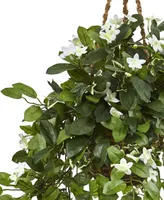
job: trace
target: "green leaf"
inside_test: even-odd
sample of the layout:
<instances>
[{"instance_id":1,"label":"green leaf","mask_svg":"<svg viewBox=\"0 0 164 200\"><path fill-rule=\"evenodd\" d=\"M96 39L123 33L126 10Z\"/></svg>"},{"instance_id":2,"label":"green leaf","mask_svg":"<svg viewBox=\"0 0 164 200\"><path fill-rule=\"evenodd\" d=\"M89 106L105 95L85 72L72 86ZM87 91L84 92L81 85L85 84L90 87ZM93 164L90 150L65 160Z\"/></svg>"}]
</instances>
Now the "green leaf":
<instances>
[{"instance_id":1,"label":"green leaf","mask_svg":"<svg viewBox=\"0 0 164 200\"><path fill-rule=\"evenodd\" d=\"M117 43L120 42L125 38L126 40L126 36L129 32L129 28L130 30L129 25L125 24L124 24L122 25L121 25L119 29L120 31L120 32L117 36L116 41Z\"/></svg>"},{"instance_id":2,"label":"green leaf","mask_svg":"<svg viewBox=\"0 0 164 200\"><path fill-rule=\"evenodd\" d=\"M0 200L13 200L13 198L9 195L5 194L5 195L0 196Z\"/></svg>"},{"instance_id":3,"label":"green leaf","mask_svg":"<svg viewBox=\"0 0 164 200\"><path fill-rule=\"evenodd\" d=\"M109 119L110 115L109 110L104 104L99 104L101 105L98 105L94 112L94 113L96 120L97 124L98 122L107 121Z\"/></svg>"},{"instance_id":4,"label":"green leaf","mask_svg":"<svg viewBox=\"0 0 164 200\"><path fill-rule=\"evenodd\" d=\"M129 111L130 110L132 110L136 107L137 103L137 99L135 91L131 88L129 88L127 92L122 91L119 93L120 99L120 101L123 107Z\"/></svg>"},{"instance_id":5,"label":"green leaf","mask_svg":"<svg viewBox=\"0 0 164 200\"><path fill-rule=\"evenodd\" d=\"M120 172L115 168L113 168L110 175L112 181L113 180L120 180L125 174L126 173Z\"/></svg>"},{"instance_id":6,"label":"green leaf","mask_svg":"<svg viewBox=\"0 0 164 200\"><path fill-rule=\"evenodd\" d=\"M151 122L147 121L143 124L139 125L138 126L137 130L143 133L147 133L150 127L150 123Z\"/></svg>"},{"instance_id":7,"label":"green leaf","mask_svg":"<svg viewBox=\"0 0 164 200\"><path fill-rule=\"evenodd\" d=\"M122 120L116 117L113 117L112 115L111 120L108 120L104 122L101 122L102 125L106 128L112 130L118 129L122 128L123 124Z\"/></svg>"},{"instance_id":8,"label":"green leaf","mask_svg":"<svg viewBox=\"0 0 164 200\"><path fill-rule=\"evenodd\" d=\"M97 33L97 32L93 30L89 30L88 32L88 36L94 41L100 45L103 43L101 38L99 37L99 33Z\"/></svg>"},{"instance_id":9,"label":"green leaf","mask_svg":"<svg viewBox=\"0 0 164 200\"><path fill-rule=\"evenodd\" d=\"M89 46L91 49L93 45L93 42L88 35L88 32L86 28L79 26L77 31L79 39L80 39L81 43L85 46Z\"/></svg>"},{"instance_id":10,"label":"green leaf","mask_svg":"<svg viewBox=\"0 0 164 200\"><path fill-rule=\"evenodd\" d=\"M32 98L37 98L37 94L34 89L29 86L22 83L17 83L13 84L13 87L16 89L20 90L20 93Z\"/></svg>"},{"instance_id":11,"label":"green leaf","mask_svg":"<svg viewBox=\"0 0 164 200\"><path fill-rule=\"evenodd\" d=\"M151 34L156 36L159 41L160 38L160 30L159 32L156 20L152 20L151 23Z\"/></svg>"},{"instance_id":12,"label":"green leaf","mask_svg":"<svg viewBox=\"0 0 164 200\"><path fill-rule=\"evenodd\" d=\"M47 156L48 153L49 155L50 149L48 148L44 148L46 149L43 149L35 154L32 159L33 159L34 164L38 163L38 162L46 156Z\"/></svg>"},{"instance_id":13,"label":"green leaf","mask_svg":"<svg viewBox=\"0 0 164 200\"><path fill-rule=\"evenodd\" d=\"M89 140L89 138L84 136L76 136L75 138L69 139L66 141L66 147L67 157L70 158L76 155L80 152L81 152L88 142Z\"/></svg>"},{"instance_id":14,"label":"green leaf","mask_svg":"<svg viewBox=\"0 0 164 200\"><path fill-rule=\"evenodd\" d=\"M85 70L79 69L74 70L68 71L69 76L75 81L77 82L84 83L88 85L92 83L92 80L89 74L84 71Z\"/></svg>"},{"instance_id":15,"label":"green leaf","mask_svg":"<svg viewBox=\"0 0 164 200\"><path fill-rule=\"evenodd\" d=\"M90 51L88 55L87 55L83 61L84 65L90 65L102 60L103 60L107 57L107 53L104 48L98 48L98 49Z\"/></svg>"},{"instance_id":16,"label":"green leaf","mask_svg":"<svg viewBox=\"0 0 164 200\"><path fill-rule=\"evenodd\" d=\"M60 93L62 90L60 86L53 80L51 81L53 82L49 82L48 80L48 84L51 86L55 93Z\"/></svg>"},{"instance_id":17,"label":"green leaf","mask_svg":"<svg viewBox=\"0 0 164 200\"><path fill-rule=\"evenodd\" d=\"M163 103L161 104L164 104L164 92L161 92L159 96L159 100Z\"/></svg>"},{"instance_id":18,"label":"green leaf","mask_svg":"<svg viewBox=\"0 0 164 200\"><path fill-rule=\"evenodd\" d=\"M59 96L59 99L66 102L74 102L76 99L75 95L71 92L69 91L62 91Z\"/></svg>"},{"instance_id":19,"label":"green leaf","mask_svg":"<svg viewBox=\"0 0 164 200\"><path fill-rule=\"evenodd\" d=\"M66 133L64 129L60 131L57 139L57 145L61 144L64 140L68 139L70 136L66 135Z\"/></svg>"},{"instance_id":20,"label":"green leaf","mask_svg":"<svg viewBox=\"0 0 164 200\"><path fill-rule=\"evenodd\" d=\"M26 121L31 122L36 120L41 117L43 113L40 107L38 106L33 105L31 106L25 110L24 115L24 121Z\"/></svg>"},{"instance_id":21,"label":"green leaf","mask_svg":"<svg viewBox=\"0 0 164 200\"><path fill-rule=\"evenodd\" d=\"M35 135L37 132L36 127L35 129L35 124L31 125L33 126L29 125L20 126L20 129L24 131L26 133L31 135Z\"/></svg>"},{"instance_id":22,"label":"green leaf","mask_svg":"<svg viewBox=\"0 0 164 200\"><path fill-rule=\"evenodd\" d=\"M15 88L6 88L2 90L1 89L2 94L11 98L17 99L21 99L22 98L22 94L21 94L19 89Z\"/></svg>"},{"instance_id":23,"label":"green leaf","mask_svg":"<svg viewBox=\"0 0 164 200\"><path fill-rule=\"evenodd\" d=\"M90 174L84 171L82 172L81 172L75 175L73 179L74 179L79 186L83 186L88 184L92 177Z\"/></svg>"},{"instance_id":24,"label":"green leaf","mask_svg":"<svg viewBox=\"0 0 164 200\"><path fill-rule=\"evenodd\" d=\"M39 134L37 134L29 141L28 146L29 149L34 151L37 152L41 150L46 148L46 142L43 136Z\"/></svg>"},{"instance_id":25,"label":"green leaf","mask_svg":"<svg viewBox=\"0 0 164 200\"><path fill-rule=\"evenodd\" d=\"M148 104L147 103L147 107L149 107L149 108L158 112L163 112L164 114L164 103L163 105L162 101L158 100L156 100L152 102Z\"/></svg>"},{"instance_id":26,"label":"green leaf","mask_svg":"<svg viewBox=\"0 0 164 200\"><path fill-rule=\"evenodd\" d=\"M150 100L151 94L152 89L151 88L147 83L136 76L133 76L131 79L133 86L137 92L141 99L142 100L146 102L147 104Z\"/></svg>"},{"instance_id":27,"label":"green leaf","mask_svg":"<svg viewBox=\"0 0 164 200\"><path fill-rule=\"evenodd\" d=\"M2 187L0 187L0 196L3 192Z\"/></svg>"},{"instance_id":28,"label":"green leaf","mask_svg":"<svg viewBox=\"0 0 164 200\"><path fill-rule=\"evenodd\" d=\"M42 200L54 200L58 198L60 192L59 189L53 186L52 186L48 187L48 188L43 195Z\"/></svg>"},{"instance_id":29,"label":"green leaf","mask_svg":"<svg viewBox=\"0 0 164 200\"><path fill-rule=\"evenodd\" d=\"M0 185L9 186L11 182L11 180L9 178L10 176L11 175L5 172L0 172Z\"/></svg>"},{"instance_id":30,"label":"green leaf","mask_svg":"<svg viewBox=\"0 0 164 200\"><path fill-rule=\"evenodd\" d=\"M28 153L24 150L21 150L17 152L12 156L12 161L16 163L22 162L26 162L27 154Z\"/></svg>"},{"instance_id":31,"label":"green leaf","mask_svg":"<svg viewBox=\"0 0 164 200\"><path fill-rule=\"evenodd\" d=\"M134 163L131 169L132 172L138 176L142 178L147 178L149 176L148 171L149 173L148 166L145 165L141 163Z\"/></svg>"},{"instance_id":32,"label":"green leaf","mask_svg":"<svg viewBox=\"0 0 164 200\"><path fill-rule=\"evenodd\" d=\"M115 141L116 142L120 142L121 141L126 137L127 133L127 128L125 127L123 127L119 129L114 129L112 132L113 137Z\"/></svg>"},{"instance_id":33,"label":"green leaf","mask_svg":"<svg viewBox=\"0 0 164 200\"><path fill-rule=\"evenodd\" d=\"M149 144L149 140L147 136L143 133L137 132L136 134L138 137L135 142L137 144L139 145L137 146L143 147L148 145Z\"/></svg>"},{"instance_id":34,"label":"green leaf","mask_svg":"<svg viewBox=\"0 0 164 200\"><path fill-rule=\"evenodd\" d=\"M93 111L95 108L95 106L89 103L83 103L81 104L76 106L75 108L76 112L80 114L85 117L86 117L90 116Z\"/></svg>"},{"instance_id":35,"label":"green leaf","mask_svg":"<svg viewBox=\"0 0 164 200\"><path fill-rule=\"evenodd\" d=\"M159 200L160 194L159 188L157 186L155 182L154 184L151 180L150 182L145 182L144 184L144 188L145 190L150 196L153 200Z\"/></svg>"},{"instance_id":36,"label":"green leaf","mask_svg":"<svg viewBox=\"0 0 164 200\"><path fill-rule=\"evenodd\" d=\"M96 179L96 183L101 187L103 187L105 184L106 183L110 180L109 179L101 174L97 174Z\"/></svg>"},{"instance_id":37,"label":"green leaf","mask_svg":"<svg viewBox=\"0 0 164 200\"><path fill-rule=\"evenodd\" d=\"M24 179L20 180L22 179L18 180L16 187L16 188L20 188L19 189L27 194L29 193L33 193L34 191L34 189L31 182L30 181L26 179Z\"/></svg>"},{"instance_id":38,"label":"green leaf","mask_svg":"<svg viewBox=\"0 0 164 200\"><path fill-rule=\"evenodd\" d=\"M100 200L117 200L118 199L118 195L117 194L109 195L100 194L99 199Z\"/></svg>"},{"instance_id":39,"label":"green leaf","mask_svg":"<svg viewBox=\"0 0 164 200\"><path fill-rule=\"evenodd\" d=\"M97 180L91 180L89 183L89 189L91 196L95 197L94 198L98 197L98 192L99 186L96 181Z\"/></svg>"},{"instance_id":40,"label":"green leaf","mask_svg":"<svg viewBox=\"0 0 164 200\"><path fill-rule=\"evenodd\" d=\"M40 132L41 134L45 139L47 143L53 145L51 144L55 144L57 139L57 132L53 126L52 123L51 123L47 120L41 120L40 123Z\"/></svg>"},{"instance_id":41,"label":"green leaf","mask_svg":"<svg viewBox=\"0 0 164 200\"><path fill-rule=\"evenodd\" d=\"M87 100L96 104L99 102L100 98L92 95L87 95L85 96Z\"/></svg>"},{"instance_id":42,"label":"green leaf","mask_svg":"<svg viewBox=\"0 0 164 200\"><path fill-rule=\"evenodd\" d=\"M66 63L59 63L61 64L56 64L48 68L46 72L48 74L56 74L63 73L61 72L72 70L77 68L74 66L74 65Z\"/></svg>"},{"instance_id":43,"label":"green leaf","mask_svg":"<svg viewBox=\"0 0 164 200\"><path fill-rule=\"evenodd\" d=\"M118 149L118 148L114 146L111 146L107 148L107 153L109 158L112 162L113 163L120 163L121 158L123 158L123 152Z\"/></svg>"},{"instance_id":44,"label":"green leaf","mask_svg":"<svg viewBox=\"0 0 164 200\"><path fill-rule=\"evenodd\" d=\"M158 25L158 29L161 31L164 31L164 21L162 22Z\"/></svg>"},{"instance_id":45,"label":"green leaf","mask_svg":"<svg viewBox=\"0 0 164 200\"><path fill-rule=\"evenodd\" d=\"M126 195L121 198L121 200L133 200L131 199L137 200L141 200L143 199L135 194L131 193L130 193Z\"/></svg>"},{"instance_id":46,"label":"green leaf","mask_svg":"<svg viewBox=\"0 0 164 200\"><path fill-rule=\"evenodd\" d=\"M96 164L97 167L100 167L105 163L107 155L107 149L110 145L110 143L109 139L100 139L96 145L94 149L93 154L95 158L98 158L99 162L97 163Z\"/></svg>"},{"instance_id":47,"label":"green leaf","mask_svg":"<svg viewBox=\"0 0 164 200\"><path fill-rule=\"evenodd\" d=\"M82 118L75 120L71 125L70 130L70 134L73 135L82 135L91 133L95 127L95 123L92 119L88 118Z\"/></svg>"},{"instance_id":48,"label":"green leaf","mask_svg":"<svg viewBox=\"0 0 164 200\"><path fill-rule=\"evenodd\" d=\"M103 190L103 194L107 195L111 195L123 190L126 188L126 183L124 181L120 180L112 180L114 181L110 181L105 184Z\"/></svg>"}]
</instances>

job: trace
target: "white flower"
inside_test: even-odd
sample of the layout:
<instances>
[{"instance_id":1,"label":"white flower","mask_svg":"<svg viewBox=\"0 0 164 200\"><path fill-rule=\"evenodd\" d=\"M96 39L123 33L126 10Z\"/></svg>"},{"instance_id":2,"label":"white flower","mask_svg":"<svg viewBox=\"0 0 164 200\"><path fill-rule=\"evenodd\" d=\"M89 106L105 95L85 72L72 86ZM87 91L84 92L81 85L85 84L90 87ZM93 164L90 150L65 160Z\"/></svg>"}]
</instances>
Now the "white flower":
<instances>
[{"instance_id":1,"label":"white flower","mask_svg":"<svg viewBox=\"0 0 164 200\"><path fill-rule=\"evenodd\" d=\"M130 154L126 154L127 157L133 160L137 163L139 160L139 158L134 156L135 155Z\"/></svg>"},{"instance_id":2,"label":"white flower","mask_svg":"<svg viewBox=\"0 0 164 200\"><path fill-rule=\"evenodd\" d=\"M149 39L149 42L150 44L153 48L155 52L160 51L160 52L163 51L161 44L161 41L157 39L158 38L154 35L151 36L153 37Z\"/></svg>"},{"instance_id":3,"label":"white flower","mask_svg":"<svg viewBox=\"0 0 164 200\"><path fill-rule=\"evenodd\" d=\"M64 58L70 55L75 53L75 48L74 44L71 43L68 47L62 47L61 49L63 53L61 54L60 55L61 58Z\"/></svg>"},{"instance_id":4,"label":"white flower","mask_svg":"<svg viewBox=\"0 0 164 200\"><path fill-rule=\"evenodd\" d=\"M77 38L79 37L75 35L71 36L73 37L73 40L68 40L71 42L76 46L83 47L83 46L79 38Z\"/></svg>"},{"instance_id":5,"label":"white flower","mask_svg":"<svg viewBox=\"0 0 164 200\"><path fill-rule=\"evenodd\" d=\"M131 22L137 22L137 19L129 15L125 15L126 18Z\"/></svg>"},{"instance_id":6,"label":"white flower","mask_svg":"<svg viewBox=\"0 0 164 200\"><path fill-rule=\"evenodd\" d=\"M110 109L110 114L115 117L120 118L121 114L122 115L124 114L118 111L118 110L113 107Z\"/></svg>"},{"instance_id":7,"label":"white flower","mask_svg":"<svg viewBox=\"0 0 164 200\"><path fill-rule=\"evenodd\" d=\"M153 16L149 16L151 17L147 17L146 20L150 21L154 20L158 21L162 21L161 20L160 18L156 18Z\"/></svg>"},{"instance_id":8,"label":"white flower","mask_svg":"<svg viewBox=\"0 0 164 200\"><path fill-rule=\"evenodd\" d=\"M88 48L86 47L82 47L76 46L75 49L75 55L79 57L80 58L83 54L87 53L86 49Z\"/></svg>"},{"instance_id":9,"label":"white flower","mask_svg":"<svg viewBox=\"0 0 164 200\"><path fill-rule=\"evenodd\" d=\"M155 169L156 168L156 164L154 160L153 160L151 155L152 149L148 149L148 151L144 146L143 151L144 152L140 155L139 159L146 165L146 164L150 166Z\"/></svg>"},{"instance_id":10,"label":"white flower","mask_svg":"<svg viewBox=\"0 0 164 200\"><path fill-rule=\"evenodd\" d=\"M157 182L157 180L158 172L154 170L150 167L149 170L149 177L147 179L148 182L152 181L151 180L155 182Z\"/></svg>"},{"instance_id":11,"label":"white flower","mask_svg":"<svg viewBox=\"0 0 164 200\"><path fill-rule=\"evenodd\" d=\"M112 92L109 88L106 92L106 97L103 99L106 101L109 103L109 102L118 103L119 101L116 97L117 93L115 92L112 93Z\"/></svg>"},{"instance_id":12,"label":"white flower","mask_svg":"<svg viewBox=\"0 0 164 200\"><path fill-rule=\"evenodd\" d=\"M13 174L9 177L11 181L12 179L13 183L14 184L16 185L18 181L20 176L24 174L26 165L25 163L18 163L18 166L15 170Z\"/></svg>"},{"instance_id":13,"label":"white flower","mask_svg":"<svg viewBox=\"0 0 164 200\"><path fill-rule=\"evenodd\" d=\"M108 30L112 27L118 28L117 27L119 24L120 26L123 20L116 15L114 15L114 17L110 19L108 19L104 25L102 25L101 29L104 30Z\"/></svg>"},{"instance_id":14,"label":"white flower","mask_svg":"<svg viewBox=\"0 0 164 200\"><path fill-rule=\"evenodd\" d=\"M132 70L139 69L143 68L142 67L142 63L143 65L146 61L147 60L139 59L139 55L136 53L133 58L127 58L127 62L130 68L132 68Z\"/></svg>"},{"instance_id":15,"label":"white flower","mask_svg":"<svg viewBox=\"0 0 164 200\"><path fill-rule=\"evenodd\" d=\"M19 136L21 139L19 143L20 143L20 147L23 149L27 150L28 148L28 143L32 137L32 136L27 135L19 134Z\"/></svg>"},{"instance_id":16,"label":"white flower","mask_svg":"<svg viewBox=\"0 0 164 200\"><path fill-rule=\"evenodd\" d=\"M133 164L132 162L127 163L126 159L122 158L120 161L120 164L113 164L113 165L119 172L123 172L128 175L132 174L131 173L130 167L131 168Z\"/></svg>"},{"instance_id":17,"label":"white flower","mask_svg":"<svg viewBox=\"0 0 164 200\"><path fill-rule=\"evenodd\" d=\"M133 75L127 72L125 72L125 74L127 77L131 77Z\"/></svg>"},{"instance_id":18,"label":"white flower","mask_svg":"<svg viewBox=\"0 0 164 200\"><path fill-rule=\"evenodd\" d=\"M100 38L104 39L108 42L106 43L112 43L112 40L113 42L116 38L116 37L120 32L120 30L112 28L111 30L107 30L104 32L105 31L100 31Z\"/></svg>"}]
</instances>

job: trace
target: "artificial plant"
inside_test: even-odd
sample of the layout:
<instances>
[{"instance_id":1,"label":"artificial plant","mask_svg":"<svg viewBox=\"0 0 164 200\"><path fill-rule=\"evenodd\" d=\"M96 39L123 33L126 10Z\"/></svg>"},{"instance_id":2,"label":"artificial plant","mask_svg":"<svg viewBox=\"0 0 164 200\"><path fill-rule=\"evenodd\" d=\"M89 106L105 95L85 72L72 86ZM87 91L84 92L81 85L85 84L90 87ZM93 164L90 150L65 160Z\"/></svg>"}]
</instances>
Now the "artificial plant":
<instances>
[{"instance_id":1,"label":"artificial plant","mask_svg":"<svg viewBox=\"0 0 164 200\"><path fill-rule=\"evenodd\" d=\"M164 21L159 21L152 17L145 20L142 15L140 1L136 0L138 14L128 15L127 1L124 0L123 20L116 16L107 20L107 14L110 7L110 0L107 3L102 26L92 26L88 28L78 27L77 34L70 43L69 47L62 47L59 56L65 61L49 67L46 74L57 74L67 71L70 78L59 86L54 80L48 84L52 87L52 91L42 102L37 98L37 94L33 88L22 83L13 84L11 88L6 88L1 91L4 95L17 99L24 99L29 103L28 97L36 99L35 103L25 110L23 120L28 125L20 125L23 134L20 133L22 149L13 155L12 161L19 164L13 175L4 172L0 173L1 194L0 200L29 200L36 196L38 200L68 200L72 199L81 200L91 200L95 199L104 200L117 200L119 192L122 192L122 200L161 200L160 192L164 186L159 167L163 165L164 131L164 48L161 38L161 33L164 29ZM23 195L19 198L15 198L9 195L3 194L3 190L11 187L22 191ZM137 29L141 27L141 39L134 39ZM144 29L144 23L147 23L147 30Z\"/></svg>"}]
</instances>

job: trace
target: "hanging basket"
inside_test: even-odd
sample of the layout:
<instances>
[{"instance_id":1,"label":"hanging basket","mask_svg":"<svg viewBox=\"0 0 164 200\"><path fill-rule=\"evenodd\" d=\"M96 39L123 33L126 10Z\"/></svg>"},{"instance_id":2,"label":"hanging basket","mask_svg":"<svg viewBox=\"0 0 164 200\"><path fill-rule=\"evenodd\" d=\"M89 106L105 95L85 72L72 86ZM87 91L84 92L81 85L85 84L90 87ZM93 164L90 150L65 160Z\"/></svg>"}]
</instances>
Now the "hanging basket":
<instances>
[{"instance_id":1,"label":"hanging basket","mask_svg":"<svg viewBox=\"0 0 164 200\"><path fill-rule=\"evenodd\" d=\"M59 55L64 61L48 68L47 74L55 75L67 71L70 78L59 86L55 81L49 83L53 90L45 99L43 103L39 102L29 107L24 114L24 120L33 124L29 126L20 126L25 133L20 137L24 148L13 156L13 162L26 162L30 168L19 174L16 170L15 176L6 176L7 184L26 192L23 199L31 199L34 195L39 200L65 199L88 200L94 199L105 200L117 200L119 192L122 192L121 200L141 200L160 200L160 192L164 186L160 171L158 167L163 165L164 132L164 48L160 36L164 28L164 22L160 22L154 18L145 20L142 15L141 2L136 0L137 14L128 15L128 0L123 0L123 18L116 17L108 19L108 14L112 0L108 0L105 9L102 26L92 26L88 28L78 27L77 34L73 39L68 47L62 47ZM30 87L20 82L11 88L6 88L1 92L7 96L19 99L23 95L37 99L36 92ZM137 40L133 39L139 26L141 30L141 37ZM0 180L0 184L6 183ZM23 187L24 183L28 188ZM145 30L145 22L147 26Z\"/></svg>"}]
</instances>

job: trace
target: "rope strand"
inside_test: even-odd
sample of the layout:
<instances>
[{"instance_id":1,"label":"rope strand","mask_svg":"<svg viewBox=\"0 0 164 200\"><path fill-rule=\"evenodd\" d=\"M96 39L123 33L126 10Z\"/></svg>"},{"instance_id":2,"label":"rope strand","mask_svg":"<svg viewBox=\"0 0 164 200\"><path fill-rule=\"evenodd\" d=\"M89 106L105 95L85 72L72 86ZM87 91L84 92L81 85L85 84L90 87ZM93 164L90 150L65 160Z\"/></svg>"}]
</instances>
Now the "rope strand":
<instances>
[{"instance_id":1,"label":"rope strand","mask_svg":"<svg viewBox=\"0 0 164 200\"><path fill-rule=\"evenodd\" d=\"M106 22L108 17L108 13L110 9L111 5L111 1L113 0L107 0L107 2L105 8L105 13L103 15L103 20L102 24L104 25Z\"/></svg>"},{"instance_id":2,"label":"rope strand","mask_svg":"<svg viewBox=\"0 0 164 200\"><path fill-rule=\"evenodd\" d=\"M143 44L146 45L147 45L146 40L146 35L144 27L144 22L140 25L141 31L141 35L143 40ZM143 18L142 12L142 9L140 0L136 0L137 7L137 11L139 15L140 14Z\"/></svg>"},{"instance_id":3,"label":"rope strand","mask_svg":"<svg viewBox=\"0 0 164 200\"><path fill-rule=\"evenodd\" d=\"M128 0L123 0L123 13L124 15L128 15L129 11L128 10ZM124 16L123 21L124 22L126 22L127 19L126 16Z\"/></svg>"}]
</instances>

